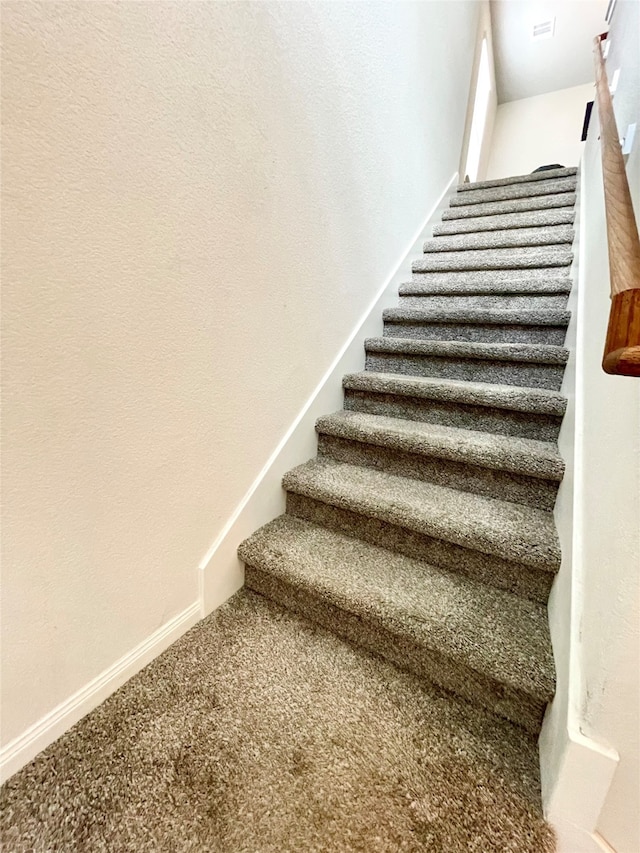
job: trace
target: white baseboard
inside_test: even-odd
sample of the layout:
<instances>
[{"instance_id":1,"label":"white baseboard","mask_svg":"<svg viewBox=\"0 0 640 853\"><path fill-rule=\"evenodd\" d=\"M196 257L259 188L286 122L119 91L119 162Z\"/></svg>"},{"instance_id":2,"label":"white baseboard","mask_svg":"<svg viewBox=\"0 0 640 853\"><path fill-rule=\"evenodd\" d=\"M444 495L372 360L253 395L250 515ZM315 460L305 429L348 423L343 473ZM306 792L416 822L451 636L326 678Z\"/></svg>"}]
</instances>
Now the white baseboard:
<instances>
[{"instance_id":1,"label":"white baseboard","mask_svg":"<svg viewBox=\"0 0 640 853\"><path fill-rule=\"evenodd\" d=\"M560 821L552 824L556 834L557 842L556 853L617 853L598 832L590 833L568 822Z\"/></svg>"},{"instance_id":2,"label":"white baseboard","mask_svg":"<svg viewBox=\"0 0 640 853\"><path fill-rule=\"evenodd\" d=\"M583 835L585 842L599 843L596 839L596 825L620 759L616 751L581 734L575 721L567 726L566 739L556 782L545 803L545 815L552 825L570 827ZM566 848L567 853L583 853L583 848ZM594 849L607 849L586 846L584 852Z\"/></svg>"},{"instance_id":3,"label":"white baseboard","mask_svg":"<svg viewBox=\"0 0 640 853\"><path fill-rule=\"evenodd\" d=\"M55 708L0 750L0 781L3 782L34 758L37 754L53 742L84 716L95 708L117 689L167 648L201 618L201 601L196 601L164 625L65 701Z\"/></svg>"},{"instance_id":4,"label":"white baseboard","mask_svg":"<svg viewBox=\"0 0 640 853\"><path fill-rule=\"evenodd\" d=\"M363 370L363 342L366 337L374 337L382 334L382 310L396 304L398 285L411 277L411 261L422 254L422 240L431 234L431 227L438 219L459 177L455 173L415 234L393 270L359 321L326 373L214 542L201 562L204 615L219 607L244 584L244 568L236 556L237 546L257 529L283 512L285 505L285 496L281 486L282 477L287 471L314 456L316 452L315 422L319 416L338 410L343 406L342 378L344 374Z\"/></svg>"}]
</instances>

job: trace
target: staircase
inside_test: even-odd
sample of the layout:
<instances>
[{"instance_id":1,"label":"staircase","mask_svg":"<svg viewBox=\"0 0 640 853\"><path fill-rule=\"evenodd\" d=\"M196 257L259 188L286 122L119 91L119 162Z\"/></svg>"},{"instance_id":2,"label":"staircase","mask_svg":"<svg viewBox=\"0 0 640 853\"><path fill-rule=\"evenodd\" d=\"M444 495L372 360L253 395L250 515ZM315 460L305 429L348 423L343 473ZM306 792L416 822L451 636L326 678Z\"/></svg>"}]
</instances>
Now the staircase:
<instances>
[{"instance_id":1,"label":"staircase","mask_svg":"<svg viewBox=\"0 0 640 853\"><path fill-rule=\"evenodd\" d=\"M555 686L545 604L561 556L551 511L564 468L555 443L566 403L559 393L567 352L562 347L568 316L575 170L563 170L459 187L395 307L385 312L383 337L365 341L365 371L344 377L344 410L318 419L318 457L286 474L287 511L241 544L239 552L246 565L246 588L206 618L0 787L0 842L7 851L206 851L210 853L282 853L286 851L389 853L396 851L552 853L556 842L541 813L535 737Z\"/></svg>"},{"instance_id":2,"label":"staircase","mask_svg":"<svg viewBox=\"0 0 640 853\"><path fill-rule=\"evenodd\" d=\"M385 311L383 337L365 340L365 372L344 376L344 409L317 420L318 457L290 471L282 481L287 494L286 513L263 527L239 546L248 588L402 668L537 735L554 687L554 667L545 605L561 557L552 511L564 468L556 443L566 403L560 392L568 351L562 347L569 318L566 306L570 290L576 169L559 169L519 177L460 185L413 268L412 280L400 286L398 307Z\"/></svg>"}]
</instances>

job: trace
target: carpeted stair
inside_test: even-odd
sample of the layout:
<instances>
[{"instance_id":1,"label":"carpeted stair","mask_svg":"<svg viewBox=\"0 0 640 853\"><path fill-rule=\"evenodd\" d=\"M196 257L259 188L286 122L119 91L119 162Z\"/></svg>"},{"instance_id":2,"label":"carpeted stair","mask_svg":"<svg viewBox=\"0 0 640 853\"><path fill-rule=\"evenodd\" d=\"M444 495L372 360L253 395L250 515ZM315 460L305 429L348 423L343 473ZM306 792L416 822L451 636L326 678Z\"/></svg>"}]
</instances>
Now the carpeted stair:
<instances>
[{"instance_id":1,"label":"carpeted stair","mask_svg":"<svg viewBox=\"0 0 640 853\"><path fill-rule=\"evenodd\" d=\"M372 655L260 595L244 590L198 625L4 785L0 793L2 853L346 853L494 853L552 853L554 836L540 814L535 744L506 721L430 686L427 680ZM398 620L414 595L416 661L432 667L442 660L429 627L439 626L438 648L461 658L472 654L479 663L494 627L490 614L476 628L476 648L463 648L458 628L478 605L472 598L457 598L466 608L449 611L449 622L441 620L457 578L438 575L413 588L416 566L409 560L388 564L376 557L382 551L365 545L343 591L358 590L363 572L369 576L369 596L360 601L361 612L381 623L392 641ZM317 551L317 577L305 587L305 573L314 567L296 559L296 550L304 546L303 522L285 516L272 531L288 549L281 570L301 570L298 595L309 596L321 586L323 606L330 609L340 561L358 558L353 537L333 538L330 562ZM485 690L510 678L508 701L520 692L526 671L530 606L513 599L514 636L508 636L510 653L521 656L520 674L509 656L493 660L482 683L469 679L468 691ZM329 532L308 524L319 548ZM392 582L395 594L382 602L376 591ZM358 631L358 616L349 622Z\"/></svg>"},{"instance_id":2,"label":"carpeted stair","mask_svg":"<svg viewBox=\"0 0 640 853\"><path fill-rule=\"evenodd\" d=\"M570 316L566 309L571 282L575 169L561 169L509 179L461 185L414 266L412 280L400 286L398 307L385 310L383 336L365 340L365 372L344 378L344 410L318 420L318 457L289 472L282 481L287 494L286 514L262 528L239 547L248 587L424 679L537 735L554 687L554 671L545 604L561 558L552 512L564 468L555 443L566 403L559 393L569 352L562 346Z\"/></svg>"},{"instance_id":3,"label":"carpeted stair","mask_svg":"<svg viewBox=\"0 0 640 853\"><path fill-rule=\"evenodd\" d=\"M509 214L519 214L526 211L540 211L558 208L574 208L576 197L574 192L555 192L543 195L519 198L511 198L504 200L496 200L489 198L480 199L476 197L473 203L465 203L465 197L452 197L451 202L451 207L443 212L442 217L443 222L462 219Z\"/></svg>"},{"instance_id":4,"label":"carpeted stair","mask_svg":"<svg viewBox=\"0 0 640 853\"><path fill-rule=\"evenodd\" d=\"M568 322L575 169L560 170L460 186L399 295L399 305L384 312L382 336L365 341L365 370L344 377L344 409L317 420L318 456L285 475L286 511L243 542L238 551L246 566L246 587L5 783L0 792L3 851L210 851L214 853L284 853L305 850L330 853L407 851L553 853L553 833L542 817L535 739L554 688L554 669L545 604L561 557L551 509L564 471L556 443L566 403L560 391L567 352L562 346Z\"/></svg>"}]
</instances>

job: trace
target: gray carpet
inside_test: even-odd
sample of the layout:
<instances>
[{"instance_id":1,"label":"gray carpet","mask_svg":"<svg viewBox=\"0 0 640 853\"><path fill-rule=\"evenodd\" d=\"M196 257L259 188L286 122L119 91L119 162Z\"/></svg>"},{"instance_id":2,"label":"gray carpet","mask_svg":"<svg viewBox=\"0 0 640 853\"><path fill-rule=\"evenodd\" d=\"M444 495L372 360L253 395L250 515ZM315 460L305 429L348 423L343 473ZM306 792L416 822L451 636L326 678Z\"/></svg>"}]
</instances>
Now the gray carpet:
<instances>
[{"instance_id":1,"label":"gray carpet","mask_svg":"<svg viewBox=\"0 0 640 853\"><path fill-rule=\"evenodd\" d=\"M543 181L556 180L568 177L576 178L577 172L577 167L558 167L560 168L546 170L539 172L533 172L525 175L486 180L473 183L462 183L457 189L458 193L468 192L480 189L505 186L525 183L528 184L538 181Z\"/></svg>"},{"instance_id":2,"label":"gray carpet","mask_svg":"<svg viewBox=\"0 0 640 853\"><path fill-rule=\"evenodd\" d=\"M384 327L383 335L399 338L431 339L449 341L463 341L487 343L525 343L563 345L570 316L569 312L560 309L512 308L508 296L501 296L502 301L507 303L507 307L447 306L442 296L438 306L405 305L383 311Z\"/></svg>"},{"instance_id":3,"label":"gray carpet","mask_svg":"<svg viewBox=\"0 0 640 853\"><path fill-rule=\"evenodd\" d=\"M545 606L561 556L552 512L564 468L555 443L566 402L559 393L569 352L563 346L569 315L576 170L562 169L538 175L458 187L442 220L470 223L457 233L437 229L412 267L412 280L399 286L399 307L385 310L383 337L365 339L365 372L345 377L344 410L318 419L318 456L284 475L286 514L255 533L239 547L248 587L433 683L536 734L554 689L554 667ZM470 226L486 217L500 226L473 230Z\"/></svg>"},{"instance_id":4,"label":"gray carpet","mask_svg":"<svg viewBox=\"0 0 640 853\"><path fill-rule=\"evenodd\" d=\"M567 267L572 261L572 251L563 244L552 243L545 245L529 245L504 248L490 248L478 249L474 248L449 250L441 252L429 251L420 259L413 262L413 272L436 272L440 271L518 269ZM474 235L467 235L471 241Z\"/></svg>"},{"instance_id":5,"label":"gray carpet","mask_svg":"<svg viewBox=\"0 0 640 853\"><path fill-rule=\"evenodd\" d=\"M561 192L553 194L521 198L513 198L502 201L495 200L469 205L460 204L451 207L443 212L442 217L443 221L475 217L517 213L525 211L537 211L563 207L575 207L576 197L575 192Z\"/></svg>"},{"instance_id":6,"label":"gray carpet","mask_svg":"<svg viewBox=\"0 0 640 853\"><path fill-rule=\"evenodd\" d=\"M434 339L394 338L384 337L365 340L366 369L380 373L397 373L409 376L422 376L426 375L496 384L509 384L535 388L560 389L568 354L562 347L525 343L516 344L511 342L488 343L463 340L445 341Z\"/></svg>"},{"instance_id":7,"label":"gray carpet","mask_svg":"<svg viewBox=\"0 0 640 853\"><path fill-rule=\"evenodd\" d=\"M572 193L575 189L575 176L570 176L558 178L547 175L546 180L524 182L518 181L507 183L503 183L496 187L478 186L468 184L453 196L450 202L451 207L492 202L502 202L506 200L546 196L565 192Z\"/></svg>"},{"instance_id":8,"label":"gray carpet","mask_svg":"<svg viewBox=\"0 0 640 853\"><path fill-rule=\"evenodd\" d=\"M458 234L482 232L512 228L531 228L537 226L544 226L571 225L574 221L575 213L572 207L561 207L546 210L542 209L518 213L481 216L444 221L433 228L434 237Z\"/></svg>"},{"instance_id":9,"label":"gray carpet","mask_svg":"<svg viewBox=\"0 0 640 853\"><path fill-rule=\"evenodd\" d=\"M365 371L344 377L344 410L318 419L318 457L285 474L286 512L240 544L239 555L246 565L246 590L205 621L7 783L1 791L5 851L223 851L227 853L282 851L502 851L551 853L555 842L541 815L535 739L556 681L545 605L561 556L552 511L564 468L555 443L567 402L559 392L569 352L562 346L568 322L575 169L461 186L399 296L399 307L384 312L384 336L365 341Z\"/></svg>"},{"instance_id":10,"label":"gray carpet","mask_svg":"<svg viewBox=\"0 0 640 853\"><path fill-rule=\"evenodd\" d=\"M539 815L535 746L516 728L428 686L424 682L335 638L332 634L249 592L244 592L200 624L7 783L1 791L3 849L6 853L160 851L210 853L283 853L305 851L392 853L396 851L539 853L554 850L552 834Z\"/></svg>"},{"instance_id":11,"label":"gray carpet","mask_svg":"<svg viewBox=\"0 0 640 853\"><path fill-rule=\"evenodd\" d=\"M461 249L480 249L543 246L572 243L574 234L571 225L552 225L547 227L519 228L509 228L501 230L493 230L447 236L442 235L426 240L423 245L423 252L430 252L457 251Z\"/></svg>"}]
</instances>

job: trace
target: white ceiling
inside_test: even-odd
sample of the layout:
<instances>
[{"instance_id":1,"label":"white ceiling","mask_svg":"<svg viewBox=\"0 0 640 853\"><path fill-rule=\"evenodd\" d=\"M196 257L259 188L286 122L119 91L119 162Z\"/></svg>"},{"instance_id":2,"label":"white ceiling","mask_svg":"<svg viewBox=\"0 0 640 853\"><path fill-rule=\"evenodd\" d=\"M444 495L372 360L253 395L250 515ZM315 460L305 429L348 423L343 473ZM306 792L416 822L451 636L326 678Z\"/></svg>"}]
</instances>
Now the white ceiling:
<instances>
[{"instance_id":1,"label":"white ceiling","mask_svg":"<svg viewBox=\"0 0 640 853\"><path fill-rule=\"evenodd\" d=\"M609 0L491 0L491 15L498 99L499 103L525 98L593 81L592 41L595 35L608 29L604 18ZM531 33L533 25L554 16L556 20L554 37L532 42ZM618 0L618 2L637 2L637 0Z\"/></svg>"}]
</instances>

